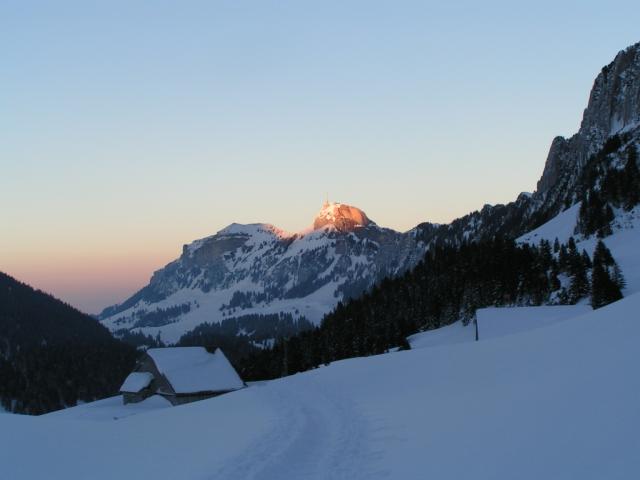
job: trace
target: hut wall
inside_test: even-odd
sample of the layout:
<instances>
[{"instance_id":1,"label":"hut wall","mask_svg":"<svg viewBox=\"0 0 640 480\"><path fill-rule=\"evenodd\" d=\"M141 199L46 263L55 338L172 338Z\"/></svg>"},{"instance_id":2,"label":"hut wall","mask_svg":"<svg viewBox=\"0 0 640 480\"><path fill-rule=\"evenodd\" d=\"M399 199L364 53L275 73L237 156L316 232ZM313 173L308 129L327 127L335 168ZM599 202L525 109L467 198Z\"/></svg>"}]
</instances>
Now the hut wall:
<instances>
[{"instance_id":1,"label":"hut wall","mask_svg":"<svg viewBox=\"0 0 640 480\"><path fill-rule=\"evenodd\" d=\"M165 396L173 405L180 405L197 401L212 398L228 392L212 392L210 393L184 394L177 395Z\"/></svg>"}]
</instances>

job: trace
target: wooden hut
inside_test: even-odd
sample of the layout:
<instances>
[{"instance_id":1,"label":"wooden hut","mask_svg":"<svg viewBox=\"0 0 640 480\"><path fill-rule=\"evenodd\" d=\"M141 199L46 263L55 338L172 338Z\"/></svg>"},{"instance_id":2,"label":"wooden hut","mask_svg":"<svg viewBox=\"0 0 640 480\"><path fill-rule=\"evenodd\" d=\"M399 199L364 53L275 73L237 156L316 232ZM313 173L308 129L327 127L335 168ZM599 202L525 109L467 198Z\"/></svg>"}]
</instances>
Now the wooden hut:
<instances>
[{"instance_id":1,"label":"wooden hut","mask_svg":"<svg viewBox=\"0 0 640 480\"><path fill-rule=\"evenodd\" d=\"M182 404L213 397L221 394L240 389L246 386L222 351L218 349L212 354L202 347L150 348L137 363L135 369L125 380L120 389L125 404L139 402L153 395L161 395L174 405Z\"/></svg>"}]
</instances>

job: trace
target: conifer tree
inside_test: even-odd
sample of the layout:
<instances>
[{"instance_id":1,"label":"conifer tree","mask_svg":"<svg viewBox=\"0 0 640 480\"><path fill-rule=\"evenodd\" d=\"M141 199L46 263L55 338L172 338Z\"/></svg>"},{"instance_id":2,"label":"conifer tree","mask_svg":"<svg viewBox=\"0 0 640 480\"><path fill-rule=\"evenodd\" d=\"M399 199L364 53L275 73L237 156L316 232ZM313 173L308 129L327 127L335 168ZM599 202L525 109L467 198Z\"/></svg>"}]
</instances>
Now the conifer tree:
<instances>
[{"instance_id":1,"label":"conifer tree","mask_svg":"<svg viewBox=\"0 0 640 480\"><path fill-rule=\"evenodd\" d=\"M614 214L610 205L602 199L600 192L591 188L583 199L580 208L578 218L578 225L577 230L586 235L591 235L596 233L599 238L606 237L612 233L610 223L614 218Z\"/></svg>"},{"instance_id":2,"label":"conifer tree","mask_svg":"<svg viewBox=\"0 0 640 480\"><path fill-rule=\"evenodd\" d=\"M597 262L607 267L612 266L615 262L611 253L602 240L598 240L594 252L594 264Z\"/></svg>"},{"instance_id":3,"label":"conifer tree","mask_svg":"<svg viewBox=\"0 0 640 480\"><path fill-rule=\"evenodd\" d=\"M562 244L559 250L558 258L559 266L561 270L567 270L569 262L568 261L568 255L567 248L565 244Z\"/></svg>"},{"instance_id":4,"label":"conifer tree","mask_svg":"<svg viewBox=\"0 0 640 480\"><path fill-rule=\"evenodd\" d=\"M640 173L637 164L637 151L635 145L631 145L627 151L627 162L625 166L623 175L625 199L624 206L628 211L640 202L640 193L639 189L640 183Z\"/></svg>"},{"instance_id":5,"label":"conifer tree","mask_svg":"<svg viewBox=\"0 0 640 480\"><path fill-rule=\"evenodd\" d=\"M591 301L592 307L596 309L618 300L622 298L621 287L613 276L618 275L618 281L623 282L621 273L609 250L601 240L597 244L594 253L591 292L592 290Z\"/></svg>"},{"instance_id":6,"label":"conifer tree","mask_svg":"<svg viewBox=\"0 0 640 480\"><path fill-rule=\"evenodd\" d=\"M599 226L597 231L597 235L599 238L603 238L612 234L611 223L615 217L612 208L607 201L604 205L601 215L601 222Z\"/></svg>"},{"instance_id":7,"label":"conifer tree","mask_svg":"<svg viewBox=\"0 0 640 480\"><path fill-rule=\"evenodd\" d=\"M578 251L577 246L573 237L570 237L568 243L568 269L571 274L575 274L583 265L583 261Z\"/></svg>"},{"instance_id":8,"label":"conifer tree","mask_svg":"<svg viewBox=\"0 0 640 480\"><path fill-rule=\"evenodd\" d=\"M569 302L573 304L577 303L580 299L589 295L590 288L589 287L589 281L587 277L586 269L581 261L579 265L575 270L572 279L569 291Z\"/></svg>"},{"instance_id":9,"label":"conifer tree","mask_svg":"<svg viewBox=\"0 0 640 480\"><path fill-rule=\"evenodd\" d=\"M619 266L615 261L614 264L612 268L612 279L616 285L617 285L620 290L624 289L626 286L626 281Z\"/></svg>"}]
</instances>

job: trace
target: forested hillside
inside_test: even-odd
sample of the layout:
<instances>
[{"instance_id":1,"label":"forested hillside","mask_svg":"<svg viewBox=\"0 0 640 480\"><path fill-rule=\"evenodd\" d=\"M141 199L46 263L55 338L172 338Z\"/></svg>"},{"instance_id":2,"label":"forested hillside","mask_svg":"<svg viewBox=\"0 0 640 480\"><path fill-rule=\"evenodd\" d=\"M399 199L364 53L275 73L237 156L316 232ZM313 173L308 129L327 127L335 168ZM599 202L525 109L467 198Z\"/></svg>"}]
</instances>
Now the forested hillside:
<instances>
[{"instance_id":1,"label":"forested hillside","mask_svg":"<svg viewBox=\"0 0 640 480\"><path fill-rule=\"evenodd\" d=\"M621 289L624 284L622 273L605 245L600 241L593 254L578 251L572 238L567 245L543 241L537 246L518 244L513 240L498 238L490 241L466 243L460 246L434 246L416 268L400 277L383 281L362 297L339 306L326 317L319 328L282 340L271 349L250 356L242 361L242 373L246 379L273 378L306 370L340 359L384 353L393 347L408 347L405 337L418 331L436 328L461 319L468 322L473 319L477 308L489 306L557 304L572 304L588 297L596 308L622 298Z\"/></svg>"},{"instance_id":2,"label":"forested hillside","mask_svg":"<svg viewBox=\"0 0 640 480\"><path fill-rule=\"evenodd\" d=\"M73 405L80 401L87 402L115 394L123 378L132 367L136 356L134 348L113 338L106 328L93 319L70 306L5 274L0 272L0 401L4 409L18 413L39 414Z\"/></svg>"},{"instance_id":3,"label":"forested hillside","mask_svg":"<svg viewBox=\"0 0 640 480\"><path fill-rule=\"evenodd\" d=\"M177 344L179 346L204 346L213 352L217 348L221 348L232 364L237 366L243 358L272 347L277 339L290 337L313 328L313 324L308 321L303 317L296 319L291 314L279 313L280 314L252 315L245 315L224 320L218 323L204 323L182 336Z\"/></svg>"}]
</instances>

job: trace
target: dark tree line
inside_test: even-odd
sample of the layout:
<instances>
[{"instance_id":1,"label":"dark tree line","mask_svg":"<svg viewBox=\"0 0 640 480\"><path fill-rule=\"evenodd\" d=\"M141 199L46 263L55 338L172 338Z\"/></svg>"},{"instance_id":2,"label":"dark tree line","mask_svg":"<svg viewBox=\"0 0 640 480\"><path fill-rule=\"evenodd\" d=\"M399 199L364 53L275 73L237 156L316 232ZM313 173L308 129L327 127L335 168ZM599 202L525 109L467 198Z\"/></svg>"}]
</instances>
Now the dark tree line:
<instances>
[{"instance_id":1,"label":"dark tree line","mask_svg":"<svg viewBox=\"0 0 640 480\"><path fill-rule=\"evenodd\" d=\"M587 235L595 234L599 237L606 237L612 233L611 223L615 216L613 208L619 208L629 211L640 203L640 172L638 168L638 156L636 146L631 144L619 155L621 166L611 162L609 155L622 147L619 136L613 136L600 153L592 158L586 168L583 180L583 192L577 227L578 232Z\"/></svg>"},{"instance_id":2,"label":"dark tree line","mask_svg":"<svg viewBox=\"0 0 640 480\"><path fill-rule=\"evenodd\" d=\"M191 303L185 303L165 308L160 308L150 311L143 309L135 311L132 315L135 322L131 328L158 327L177 322L178 317L191 311ZM125 317L119 317L114 322L114 324L119 325L129 323L130 320Z\"/></svg>"},{"instance_id":3,"label":"dark tree line","mask_svg":"<svg viewBox=\"0 0 640 480\"><path fill-rule=\"evenodd\" d=\"M4 409L9 411L36 415L75 405L80 401L89 402L117 394L120 384L133 367L136 356L136 351L114 340L64 343L24 349L7 360L0 359L0 400Z\"/></svg>"},{"instance_id":4,"label":"dark tree line","mask_svg":"<svg viewBox=\"0 0 640 480\"><path fill-rule=\"evenodd\" d=\"M488 241L464 244L458 247L444 245L432 247L421 263L401 277L386 279L362 296L347 303L340 303L333 312L327 315L319 327L279 341L272 349L263 350L241 360L240 365L243 378L250 380L273 378L311 369L336 360L383 353L394 347L407 348L406 337L418 331L441 327L461 319L467 323L474 318L476 309L489 306L526 305L539 305L549 303L574 303L590 296L593 288L597 307L614 300L616 294L608 290L612 285L606 283L604 295L596 273L592 287L591 270L605 258L607 262L614 260L596 250L596 259L593 263L586 252L579 252L572 238L566 246L543 241L537 246L516 243L509 239L494 239ZM607 263L607 273L616 270L615 263ZM611 275L611 281L620 288L619 282ZM599 243L598 249L607 248Z\"/></svg>"},{"instance_id":5,"label":"dark tree line","mask_svg":"<svg viewBox=\"0 0 640 480\"><path fill-rule=\"evenodd\" d=\"M287 313L278 313L276 314L250 314L223 320L218 323L204 323L182 336L177 344L179 346L203 346L212 351L220 347L232 363L238 366L240 359L272 347L276 339L292 337L304 331L312 329L313 325L303 317L297 319Z\"/></svg>"},{"instance_id":6,"label":"dark tree line","mask_svg":"<svg viewBox=\"0 0 640 480\"><path fill-rule=\"evenodd\" d=\"M166 346L159 334L155 337L145 334L140 331L136 331L134 332L128 329L124 328L123 329L119 329L113 332L114 336L120 340L130 345L139 349L156 348L161 348Z\"/></svg>"},{"instance_id":7,"label":"dark tree line","mask_svg":"<svg viewBox=\"0 0 640 480\"><path fill-rule=\"evenodd\" d=\"M137 354L135 349L113 338L107 329L89 316L43 292L34 289L0 272L0 402L4 409L18 413L39 414L73 405L80 401L90 401L116 394L123 379L133 366Z\"/></svg>"},{"instance_id":8,"label":"dark tree line","mask_svg":"<svg viewBox=\"0 0 640 480\"><path fill-rule=\"evenodd\" d=\"M141 327L157 327L166 325L174 322L181 316L191 311L191 303L184 303L165 308L158 308L152 311L141 310L136 312L136 317L138 318L132 328Z\"/></svg>"}]
</instances>

